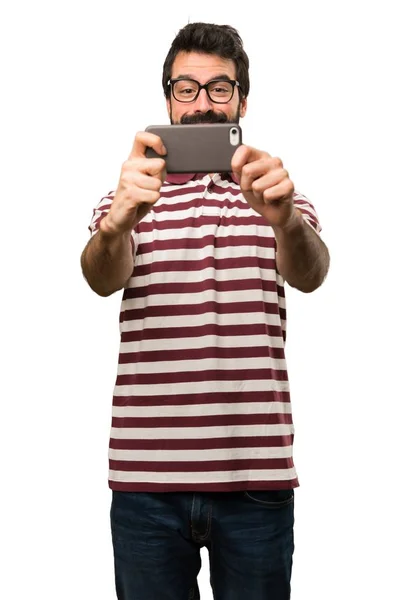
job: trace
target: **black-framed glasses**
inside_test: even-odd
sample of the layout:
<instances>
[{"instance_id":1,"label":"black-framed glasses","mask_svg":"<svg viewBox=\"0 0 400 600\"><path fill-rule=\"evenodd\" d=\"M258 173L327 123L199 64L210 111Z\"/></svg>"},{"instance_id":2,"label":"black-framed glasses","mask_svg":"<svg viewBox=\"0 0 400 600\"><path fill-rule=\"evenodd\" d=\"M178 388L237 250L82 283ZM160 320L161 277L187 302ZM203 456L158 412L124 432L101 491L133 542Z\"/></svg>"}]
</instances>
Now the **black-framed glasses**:
<instances>
[{"instance_id":1,"label":"black-framed glasses","mask_svg":"<svg viewBox=\"0 0 400 600\"><path fill-rule=\"evenodd\" d=\"M234 93L235 87L240 85L238 81L225 79L213 80L202 86L198 81L190 79L172 79L168 81L168 85L171 85L173 97L180 102L194 102L198 97L202 89L205 89L210 100L215 103L224 104L230 102Z\"/></svg>"}]
</instances>

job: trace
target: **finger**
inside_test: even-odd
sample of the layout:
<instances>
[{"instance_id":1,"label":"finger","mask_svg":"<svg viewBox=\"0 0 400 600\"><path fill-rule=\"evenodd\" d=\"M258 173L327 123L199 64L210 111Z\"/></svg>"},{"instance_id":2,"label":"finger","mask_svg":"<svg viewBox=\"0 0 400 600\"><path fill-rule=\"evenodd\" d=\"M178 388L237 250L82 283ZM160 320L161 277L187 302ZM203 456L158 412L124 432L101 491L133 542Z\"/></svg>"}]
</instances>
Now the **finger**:
<instances>
[{"instance_id":1,"label":"finger","mask_svg":"<svg viewBox=\"0 0 400 600\"><path fill-rule=\"evenodd\" d=\"M151 175L158 176L165 170L166 166L165 160L162 158L142 158L140 159L134 159L134 162L128 161L124 164L128 172L135 173L141 173L147 175Z\"/></svg>"},{"instance_id":2,"label":"finger","mask_svg":"<svg viewBox=\"0 0 400 600\"><path fill-rule=\"evenodd\" d=\"M160 192L141 188L132 188L132 195L135 199L135 197L140 198L139 205L143 203L148 204L146 203L152 204L156 202L160 197Z\"/></svg>"},{"instance_id":3,"label":"finger","mask_svg":"<svg viewBox=\"0 0 400 600\"><path fill-rule=\"evenodd\" d=\"M268 159L263 158L250 163L246 163L243 167L241 171L240 186L243 191L249 191L252 189L252 185L255 180L265 175L268 171Z\"/></svg>"},{"instance_id":4,"label":"finger","mask_svg":"<svg viewBox=\"0 0 400 600\"><path fill-rule=\"evenodd\" d=\"M258 178L254 178L251 184L251 188L253 192L258 193L262 193L266 190L274 187L287 179L289 179L287 171L283 169L278 170L273 170ZM246 192L250 190L250 188L246 188ZM243 174L242 177L243 180Z\"/></svg>"},{"instance_id":5,"label":"finger","mask_svg":"<svg viewBox=\"0 0 400 600\"><path fill-rule=\"evenodd\" d=\"M134 174L133 183L139 188L147 190L156 191L160 191L162 185L162 181L158 178L147 175L138 172Z\"/></svg>"},{"instance_id":6,"label":"finger","mask_svg":"<svg viewBox=\"0 0 400 600\"><path fill-rule=\"evenodd\" d=\"M126 188L134 183L134 177L138 175L153 176L162 181L163 179L165 168L165 161L162 159L134 159L123 162L120 178L120 185Z\"/></svg>"},{"instance_id":7,"label":"finger","mask_svg":"<svg viewBox=\"0 0 400 600\"><path fill-rule=\"evenodd\" d=\"M142 173L142 174L146 174L152 176L157 176L161 174L166 168L166 164L165 160L161 159L153 158L145 158L136 164L136 170Z\"/></svg>"},{"instance_id":8,"label":"finger","mask_svg":"<svg viewBox=\"0 0 400 600\"><path fill-rule=\"evenodd\" d=\"M266 153L249 146L241 145L236 151L232 157L231 166L233 172L240 175L244 165L250 162L256 161L264 156L269 157L270 155Z\"/></svg>"},{"instance_id":9,"label":"finger","mask_svg":"<svg viewBox=\"0 0 400 600\"><path fill-rule=\"evenodd\" d=\"M294 190L294 186L291 180L287 179L270 188L264 190L263 195L263 199L265 203L270 203L279 200L281 201L287 199L292 198Z\"/></svg>"},{"instance_id":10,"label":"finger","mask_svg":"<svg viewBox=\"0 0 400 600\"><path fill-rule=\"evenodd\" d=\"M160 137L156 135L149 132L137 132L132 149L128 159L143 157L146 157L146 149L150 148L154 149L157 153L161 155L166 155L167 151Z\"/></svg>"},{"instance_id":11,"label":"finger","mask_svg":"<svg viewBox=\"0 0 400 600\"><path fill-rule=\"evenodd\" d=\"M162 184L160 178L147 175L139 171L126 172L123 181L124 187L135 186L139 188L144 189L155 191L160 191Z\"/></svg>"}]
</instances>

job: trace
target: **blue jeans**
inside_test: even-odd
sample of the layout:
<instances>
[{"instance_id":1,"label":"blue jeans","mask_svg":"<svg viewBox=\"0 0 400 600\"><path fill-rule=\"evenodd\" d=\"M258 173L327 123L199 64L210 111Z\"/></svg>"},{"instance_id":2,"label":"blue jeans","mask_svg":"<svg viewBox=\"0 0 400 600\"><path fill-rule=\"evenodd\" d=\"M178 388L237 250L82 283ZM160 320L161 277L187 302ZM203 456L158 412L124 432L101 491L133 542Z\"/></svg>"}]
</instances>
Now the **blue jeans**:
<instances>
[{"instance_id":1,"label":"blue jeans","mask_svg":"<svg viewBox=\"0 0 400 600\"><path fill-rule=\"evenodd\" d=\"M210 579L214 600L288 600L290 596L290 584L293 550L294 490L224 492L226 493L178 493L113 492L111 511L111 526L114 554L116 589L118 600L196 600L200 598L197 578L201 565L200 549L205 546L209 551Z\"/></svg>"}]
</instances>

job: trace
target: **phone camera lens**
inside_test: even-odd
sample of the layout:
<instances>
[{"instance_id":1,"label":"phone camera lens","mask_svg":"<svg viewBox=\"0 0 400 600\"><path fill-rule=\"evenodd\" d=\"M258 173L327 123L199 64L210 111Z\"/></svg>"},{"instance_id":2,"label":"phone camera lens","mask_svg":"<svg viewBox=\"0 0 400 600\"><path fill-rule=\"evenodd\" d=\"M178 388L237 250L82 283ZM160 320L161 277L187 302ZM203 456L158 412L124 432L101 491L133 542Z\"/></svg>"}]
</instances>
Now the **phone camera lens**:
<instances>
[{"instance_id":1,"label":"phone camera lens","mask_svg":"<svg viewBox=\"0 0 400 600\"><path fill-rule=\"evenodd\" d=\"M232 127L229 131L230 144L233 146L238 146L240 142L240 127Z\"/></svg>"}]
</instances>

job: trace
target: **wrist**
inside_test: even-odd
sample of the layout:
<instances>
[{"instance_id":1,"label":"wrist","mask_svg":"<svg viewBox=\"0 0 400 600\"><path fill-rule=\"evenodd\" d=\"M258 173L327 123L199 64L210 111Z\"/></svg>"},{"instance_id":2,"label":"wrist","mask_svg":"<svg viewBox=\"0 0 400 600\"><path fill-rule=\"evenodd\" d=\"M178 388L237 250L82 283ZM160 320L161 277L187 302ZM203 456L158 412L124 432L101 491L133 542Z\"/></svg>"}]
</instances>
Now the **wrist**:
<instances>
[{"instance_id":1,"label":"wrist","mask_svg":"<svg viewBox=\"0 0 400 600\"><path fill-rule=\"evenodd\" d=\"M131 234L131 231L125 230L120 230L114 226L114 224L110 221L108 213L100 222L99 227L99 234L105 243L112 243L116 240L126 238L130 238Z\"/></svg>"},{"instance_id":2,"label":"wrist","mask_svg":"<svg viewBox=\"0 0 400 600\"><path fill-rule=\"evenodd\" d=\"M297 230L300 230L304 224L304 220L301 211L297 208L293 206L293 210L290 215L286 221L283 225L273 227L276 232L280 232L286 234L290 234Z\"/></svg>"}]
</instances>

